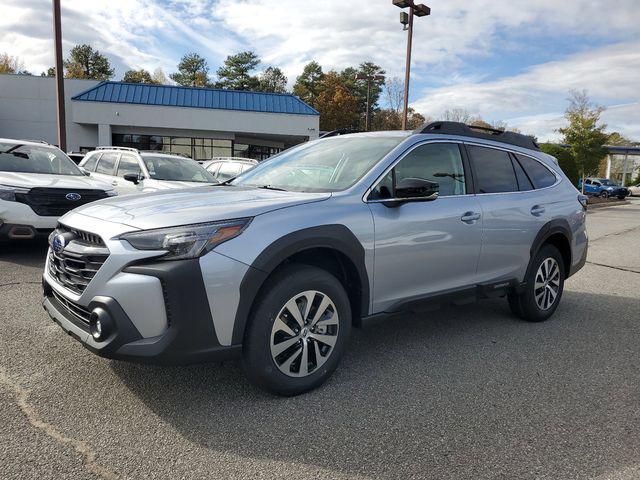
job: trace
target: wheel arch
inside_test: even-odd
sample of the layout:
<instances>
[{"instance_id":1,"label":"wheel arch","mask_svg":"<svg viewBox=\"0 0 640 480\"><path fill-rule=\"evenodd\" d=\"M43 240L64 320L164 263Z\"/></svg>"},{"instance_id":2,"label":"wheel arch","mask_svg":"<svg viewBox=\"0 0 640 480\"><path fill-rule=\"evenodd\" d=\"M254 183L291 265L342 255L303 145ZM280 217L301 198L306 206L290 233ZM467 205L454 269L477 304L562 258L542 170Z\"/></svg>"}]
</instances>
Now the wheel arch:
<instances>
[{"instance_id":1,"label":"wheel arch","mask_svg":"<svg viewBox=\"0 0 640 480\"><path fill-rule=\"evenodd\" d=\"M544 225L537 235L530 250L530 259L525 278L528 278L533 260L540 249L546 244L550 244L556 247L562 255L565 273L565 278L569 277L572 261L572 240L573 236L568 221L564 219L556 219L550 221Z\"/></svg>"},{"instance_id":2,"label":"wheel arch","mask_svg":"<svg viewBox=\"0 0 640 480\"><path fill-rule=\"evenodd\" d=\"M246 326L255 300L271 275L282 266L294 262L315 266L330 272L340 280L348 294L351 302L352 316L355 321L368 313L370 297L369 280L365 262L365 251L357 237L346 226L335 224L307 228L290 233L276 240L262 251L247 270L240 286L240 299L235 317L232 340L233 345L242 343Z\"/></svg>"}]
</instances>

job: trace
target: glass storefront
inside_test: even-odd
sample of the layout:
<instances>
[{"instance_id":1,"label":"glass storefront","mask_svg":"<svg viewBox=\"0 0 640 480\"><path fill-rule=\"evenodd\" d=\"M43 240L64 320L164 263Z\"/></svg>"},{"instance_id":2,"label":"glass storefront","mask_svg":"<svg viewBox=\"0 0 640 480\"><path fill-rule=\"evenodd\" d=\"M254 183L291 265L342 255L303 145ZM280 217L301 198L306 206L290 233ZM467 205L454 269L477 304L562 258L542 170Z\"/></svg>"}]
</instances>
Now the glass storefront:
<instances>
[{"instance_id":1,"label":"glass storefront","mask_svg":"<svg viewBox=\"0 0 640 480\"><path fill-rule=\"evenodd\" d=\"M132 147L141 150L151 150L186 156L201 161L210 159L214 157L231 157L231 156L263 160L281 151L281 148L241 143L236 143L230 140L222 139L181 137L150 135L126 134L112 134L112 142L114 146Z\"/></svg>"},{"instance_id":2,"label":"glass storefront","mask_svg":"<svg viewBox=\"0 0 640 480\"><path fill-rule=\"evenodd\" d=\"M177 137L150 135L124 134L113 134L112 139L113 146L122 146L135 148L139 150L150 150L186 156L201 161L210 159L215 156L227 157L232 156L233 141L229 140L225 140L206 138Z\"/></svg>"}]
</instances>

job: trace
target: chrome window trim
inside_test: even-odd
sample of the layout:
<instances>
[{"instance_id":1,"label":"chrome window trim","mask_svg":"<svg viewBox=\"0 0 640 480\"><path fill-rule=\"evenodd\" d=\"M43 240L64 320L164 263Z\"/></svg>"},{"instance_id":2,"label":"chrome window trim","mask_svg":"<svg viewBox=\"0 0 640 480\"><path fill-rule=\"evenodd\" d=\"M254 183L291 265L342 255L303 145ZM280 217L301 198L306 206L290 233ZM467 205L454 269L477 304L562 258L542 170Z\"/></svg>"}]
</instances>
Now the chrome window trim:
<instances>
[{"instance_id":1,"label":"chrome window trim","mask_svg":"<svg viewBox=\"0 0 640 480\"><path fill-rule=\"evenodd\" d=\"M430 139L414 144L399 157L380 175L376 179L371 186L367 189L362 197L362 201L365 203L378 203L398 201L404 201L413 200L415 198L400 198L378 199L373 200L367 198L370 193L391 170L410 153L415 149L422 146L433 143L451 143L460 145L464 143L463 141L450 139ZM450 198L472 196L475 194L472 194L467 193L459 195L440 195L436 198ZM424 201L432 201L436 199L426 200L422 197L416 197ZM465 179L465 186L466 184L466 177Z\"/></svg>"}]
</instances>

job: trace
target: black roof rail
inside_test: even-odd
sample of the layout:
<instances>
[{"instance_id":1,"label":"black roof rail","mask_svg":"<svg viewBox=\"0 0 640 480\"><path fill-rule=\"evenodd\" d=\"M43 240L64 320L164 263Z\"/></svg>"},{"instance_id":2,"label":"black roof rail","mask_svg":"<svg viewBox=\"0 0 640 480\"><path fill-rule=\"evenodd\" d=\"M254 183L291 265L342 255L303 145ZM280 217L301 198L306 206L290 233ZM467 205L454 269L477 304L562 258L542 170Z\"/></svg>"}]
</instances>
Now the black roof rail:
<instances>
[{"instance_id":1,"label":"black roof rail","mask_svg":"<svg viewBox=\"0 0 640 480\"><path fill-rule=\"evenodd\" d=\"M342 128L335 130L326 132L320 135L319 138L325 138L342 135L354 133L359 133L360 131L355 129L349 128Z\"/></svg>"},{"instance_id":2,"label":"black roof rail","mask_svg":"<svg viewBox=\"0 0 640 480\"><path fill-rule=\"evenodd\" d=\"M468 125L460 122L442 121L435 121L427 124L415 130L414 133L444 134L464 136L496 141L517 146L528 149L537 150L541 150L533 137L509 131L503 131L498 129Z\"/></svg>"}]
</instances>

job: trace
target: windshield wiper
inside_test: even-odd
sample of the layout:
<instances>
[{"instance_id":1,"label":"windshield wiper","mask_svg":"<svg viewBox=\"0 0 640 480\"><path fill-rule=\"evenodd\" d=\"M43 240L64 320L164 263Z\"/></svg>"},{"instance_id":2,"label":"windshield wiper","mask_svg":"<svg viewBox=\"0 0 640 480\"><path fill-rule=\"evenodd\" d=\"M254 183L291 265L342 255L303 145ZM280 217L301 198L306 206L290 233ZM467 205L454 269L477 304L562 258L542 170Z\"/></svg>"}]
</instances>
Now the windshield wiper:
<instances>
[{"instance_id":1,"label":"windshield wiper","mask_svg":"<svg viewBox=\"0 0 640 480\"><path fill-rule=\"evenodd\" d=\"M264 185L260 186L257 186L256 188L272 190L277 191L287 191L287 190L282 188L271 186L273 185Z\"/></svg>"}]
</instances>

